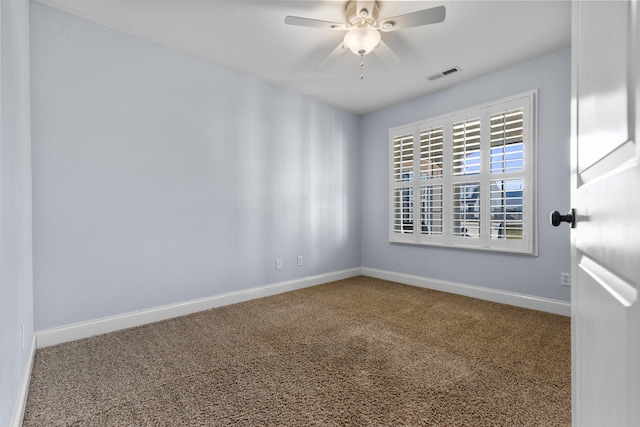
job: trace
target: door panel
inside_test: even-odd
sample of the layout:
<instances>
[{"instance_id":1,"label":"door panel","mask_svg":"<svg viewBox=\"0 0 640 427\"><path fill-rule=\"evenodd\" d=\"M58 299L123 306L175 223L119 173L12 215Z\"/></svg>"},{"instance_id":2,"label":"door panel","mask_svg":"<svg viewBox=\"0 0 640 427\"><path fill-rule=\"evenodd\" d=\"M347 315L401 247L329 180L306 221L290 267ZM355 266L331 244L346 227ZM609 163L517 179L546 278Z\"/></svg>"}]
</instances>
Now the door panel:
<instances>
[{"instance_id":1,"label":"door panel","mask_svg":"<svg viewBox=\"0 0 640 427\"><path fill-rule=\"evenodd\" d=\"M640 304L637 299L640 277L640 186L639 149L635 139L638 134L638 8L637 1L578 1L573 3L572 76L572 175L571 202L576 211L577 226L572 231L572 269L574 280L572 290L573 426L640 426Z\"/></svg>"},{"instance_id":2,"label":"door panel","mask_svg":"<svg viewBox=\"0 0 640 427\"><path fill-rule=\"evenodd\" d=\"M627 325L626 308L614 295L600 284L607 278L600 277L592 271L583 258L580 264L577 279L584 292L580 294L580 304L581 308L574 319L586 333L582 338L581 348L589 348L590 356L580 359L580 383L577 396L580 410L573 424L579 426L624 426L626 405L625 401L627 376L626 367L627 363L626 358L627 350L625 346L628 331Z\"/></svg>"},{"instance_id":3,"label":"door panel","mask_svg":"<svg viewBox=\"0 0 640 427\"><path fill-rule=\"evenodd\" d=\"M578 81L578 92L581 114L591 119L579 122L581 139L578 154L578 166L581 173L629 138L628 127L628 94L627 90L628 66L627 38L629 29L628 20L628 4L624 1L602 1L580 6L580 19L578 27L578 35L581 47L577 62L580 73Z\"/></svg>"},{"instance_id":4,"label":"door panel","mask_svg":"<svg viewBox=\"0 0 640 427\"><path fill-rule=\"evenodd\" d=\"M621 276L632 278L637 271L640 258L640 244L631 242L640 242L640 228L629 226L640 218L637 193L629 192L627 188L639 188L636 158L635 154L636 144L629 140L611 154L593 166L585 173L579 174L582 182L578 189L580 196L573 205L577 213L577 223L580 228L575 234L575 244L584 253L604 264Z\"/></svg>"}]
</instances>

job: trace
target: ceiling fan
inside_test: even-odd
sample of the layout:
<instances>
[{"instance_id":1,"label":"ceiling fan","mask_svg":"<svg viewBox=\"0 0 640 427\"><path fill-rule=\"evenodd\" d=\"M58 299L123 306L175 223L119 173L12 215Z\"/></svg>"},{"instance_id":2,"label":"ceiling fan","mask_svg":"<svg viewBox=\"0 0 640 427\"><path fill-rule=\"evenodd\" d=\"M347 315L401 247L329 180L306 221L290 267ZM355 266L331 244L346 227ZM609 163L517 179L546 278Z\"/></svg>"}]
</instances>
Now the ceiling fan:
<instances>
[{"instance_id":1,"label":"ceiling fan","mask_svg":"<svg viewBox=\"0 0 640 427\"><path fill-rule=\"evenodd\" d=\"M317 65L321 66L334 60L348 49L361 57L361 79L363 78L362 69L364 65L364 55L374 51L386 62L392 63L399 62L399 58L381 38L380 30L384 33L412 27L427 25L443 22L446 16L446 10L444 5L384 19L378 21L379 13L379 2L375 0L371 1L357 0L348 0L345 6L345 23L340 23L294 16L285 16L285 24L299 26L342 31L347 31L343 41L326 57Z\"/></svg>"}]
</instances>

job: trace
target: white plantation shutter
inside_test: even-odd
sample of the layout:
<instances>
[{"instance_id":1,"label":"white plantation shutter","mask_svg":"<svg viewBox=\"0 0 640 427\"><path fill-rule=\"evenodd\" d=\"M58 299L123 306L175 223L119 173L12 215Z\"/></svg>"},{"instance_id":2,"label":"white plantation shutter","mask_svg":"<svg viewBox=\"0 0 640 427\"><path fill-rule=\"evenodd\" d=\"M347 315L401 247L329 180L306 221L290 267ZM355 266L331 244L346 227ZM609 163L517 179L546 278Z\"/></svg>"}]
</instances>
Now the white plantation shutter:
<instances>
[{"instance_id":1,"label":"white plantation shutter","mask_svg":"<svg viewBox=\"0 0 640 427\"><path fill-rule=\"evenodd\" d=\"M413 172L413 160L414 156L413 137L413 133L396 137L393 142L393 158L394 166L393 179L397 182L410 180L408 174Z\"/></svg>"},{"instance_id":2,"label":"white plantation shutter","mask_svg":"<svg viewBox=\"0 0 640 427\"><path fill-rule=\"evenodd\" d=\"M423 123L418 126L405 127L394 131L391 137L391 145L392 171L390 179L391 194L390 213L391 222L390 239L396 241L420 243L419 235L443 236L443 199L444 137L445 129L441 122Z\"/></svg>"},{"instance_id":3,"label":"white plantation shutter","mask_svg":"<svg viewBox=\"0 0 640 427\"><path fill-rule=\"evenodd\" d=\"M420 179L429 179L442 177L443 169L444 130L441 126L436 128L429 129L420 131Z\"/></svg>"},{"instance_id":4,"label":"white plantation shutter","mask_svg":"<svg viewBox=\"0 0 640 427\"><path fill-rule=\"evenodd\" d=\"M532 107L530 103L512 101L492 106L488 112L490 123L490 178L488 191L489 195L489 225L491 246L502 248L517 248L526 249L535 246L534 221L535 217L535 180L533 180L535 144L532 135L532 123L536 120L531 113Z\"/></svg>"},{"instance_id":5,"label":"white plantation shutter","mask_svg":"<svg viewBox=\"0 0 640 427\"><path fill-rule=\"evenodd\" d=\"M536 95L535 91L390 130L390 241L517 252L536 254L537 250L535 201L536 129L535 105Z\"/></svg>"},{"instance_id":6,"label":"white plantation shutter","mask_svg":"<svg viewBox=\"0 0 640 427\"><path fill-rule=\"evenodd\" d=\"M453 176L466 175L480 173L481 157L481 122L479 118L453 124Z\"/></svg>"},{"instance_id":7,"label":"white plantation shutter","mask_svg":"<svg viewBox=\"0 0 640 427\"><path fill-rule=\"evenodd\" d=\"M466 182L464 183L457 183L453 185L453 202L452 209L453 223L452 234L455 236L473 238L480 238L482 231L480 225L481 214L480 209L481 194L480 193L480 182Z\"/></svg>"},{"instance_id":8,"label":"white plantation shutter","mask_svg":"<svg viewBox=\"0 0 640 427\"><path fill-rule=\"evenodd\" d=\"M443 235L444 220L443 213L443 184L438 184L436 185L420 186L420 229L421 234L436 235Z\"/></svg>"},{"instance_id":9,"label":"white plantation shutter","mask_svg":"<svg viewBox=\"0 0 640 427\"><path fill-rule=\"evenodd\" d=\"M393 233L413 233L413 187L402 187L394 189L393 195Z\"/></svg>"},{"instance_id":10,"label":"white plantation shutter","mask_svg":"<svg viewBox=\"0 0 640 427\"><path fill-rule=\"evenodd\" d=\"M395 133L392 138L392 148L391 152L392 162L392 172L391 181L392 195L390 215L392 219L392 225L390 233L395 236L394 240L400 239L407 241L414 233L414 223L415 207L414 200L415 188L414 179L415 173L414 169L416 164L414 160L416 156L414 142L415 138L413 129L402 129Z\"/></svg>"},{"instance_id":11,"label":"white plantation shutter","mask_svg":"<svg viewBox=\"0 0 640 427\"><path fill-rule=\"evenodd\" d=\"M523 197L524 185L523 179L515 179L511 180L492 180L490 186L491 227L491 239L511 239L522 240L524 231L523 202Z\"/></svg>"},{"instance_id":12,"label":"white plantation shutter","mask_svg":"<svg viewBox=\"0 0 640 427\"><path fill-rule=\"evenodd\" d=\"M524 166L523 162L524 158L524 145L523 141L524 133L524 123L523 108L492 115L490 119L491 147L491 160L490 169L492 173L522 171Z\"/></svg>"},{"instance_id":13,"label":"white plantation shutter","mask_svg":"<svg viewBox=\"0 0 640 427\"><path fill-rule=\"evenodd\" d=\"M429 180L430 184L426 185L420 184L419 191L420 198L419 202L418 211L420 233L426 235L439 236L443 235L444 218L443 217L443 186L442 182L444 166L444 126L435 126L433 127L422 127L419 132L420 180L423 181Z\"/></svg>"}]
</instances>

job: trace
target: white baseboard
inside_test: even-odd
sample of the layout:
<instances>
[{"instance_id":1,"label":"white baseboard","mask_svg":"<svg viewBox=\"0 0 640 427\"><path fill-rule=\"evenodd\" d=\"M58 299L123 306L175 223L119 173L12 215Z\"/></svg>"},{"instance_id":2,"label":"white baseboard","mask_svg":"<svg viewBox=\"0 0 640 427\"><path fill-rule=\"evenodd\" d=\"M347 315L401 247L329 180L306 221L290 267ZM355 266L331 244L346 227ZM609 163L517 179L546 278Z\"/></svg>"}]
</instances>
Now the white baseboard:
<instances>
[{"instance_id":1,"label":"white baseboard","mask_svg":"<svg viewBox=\"0 0 640 427\"><path fill-rule=\"evenodd\" d=\"M10 426L13 427L21 427L24 416L27 401L30 382L32 371L36 348L36 338L35 334L32 338L27 364L24 370L22 379Z\"/></svg>"},{"instance_id":2,"label":"white baseboard","mask_svg":"<svg viewBox=\"0 0 640 427\"><path fill-rule=\"evenodd\" d=\"M185 315L222 306L278 294L334 281L362 275L430 289L452 293L500 303L567 316L571 314L571 306L568 302L543 298L469 285L394 272L363 267L350 269L297 279L203 298L95 320L37 332L35 336L37 348L41 348L150 323Z\"/></svg>"},{"instance_id":3,"label":"white baseboard","mask_svg":"<svg viewBox=\"0 0 640 427\"><path fill-rule=\"evenodd\" d=\"M75 324L36 332L36 341L37 349L102 334L185 315L218 307L273 295L361 275L361 268L354 268L292 280L203 298L110 317Z\"/></svg>"},{"instance_id":4,"label":"white baseboard","mask_svg":"<svg viewBox=\"0 0 640 427\"><path fill-rule=\"evenodd\" d=\"M363 267L362 274L367 276L425 288L481 299L504 304L562 315L566 316L570 316L571 312L571 304L568 302L503 291L481 287L434 279L394 272Z\"/></svg>"}]
</instances>

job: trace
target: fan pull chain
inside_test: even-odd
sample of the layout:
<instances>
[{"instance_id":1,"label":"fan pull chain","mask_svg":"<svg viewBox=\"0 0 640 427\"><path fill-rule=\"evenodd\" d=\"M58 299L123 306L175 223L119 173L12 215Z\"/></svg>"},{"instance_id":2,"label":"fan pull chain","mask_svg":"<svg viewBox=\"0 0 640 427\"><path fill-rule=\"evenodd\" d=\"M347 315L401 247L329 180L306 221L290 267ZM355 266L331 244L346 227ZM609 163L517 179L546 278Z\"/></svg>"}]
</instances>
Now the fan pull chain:
<instances>
[{"instance_id":1,"label":"fan pull chain","mask_svg":"<svg viewBox=\"0 0 640 427\"><path fill-rule=\"evenodd\" d=\"M361 58L360 65L361 69L361 73L360 77L361 81L364 77L363 71L364 63L364 53L362 53L360 54Z\"/></svg>"}]
</instances>

